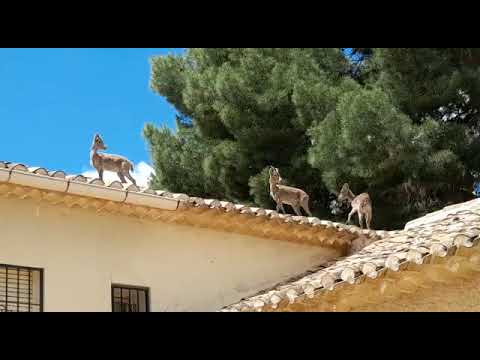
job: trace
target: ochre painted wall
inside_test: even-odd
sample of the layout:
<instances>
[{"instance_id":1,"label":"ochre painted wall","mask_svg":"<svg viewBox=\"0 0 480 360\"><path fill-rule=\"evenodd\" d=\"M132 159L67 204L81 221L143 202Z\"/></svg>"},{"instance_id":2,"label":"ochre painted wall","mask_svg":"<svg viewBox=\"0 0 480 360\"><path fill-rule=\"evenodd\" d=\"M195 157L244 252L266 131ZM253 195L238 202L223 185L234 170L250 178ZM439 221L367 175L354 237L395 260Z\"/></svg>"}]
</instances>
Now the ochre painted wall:
<instances>
[{"instance_id":1,"label":"ochre painted wall","mask_svg":"<svg viewBox=\"0 0 480 360\"><path fill-rule=\"evenodd\" d=\"M301 272L330 258L338 255L335 251L275 240L269 240L209 230L142 220L118 215L100 215L91 210L83 209L74 209L26 200L0 198L0 263L45 268L45 311L111 311L111 283L150 287L151 296L151 311L214 311Z\"/></svg>"},{"instance_id":2,"label":"ochre painted wall","mask_svg":"<svg viewBox=\"0 0 480 360\"><path fill-rule=\"evenodd\" d=\"M415 293L399 297L392 301L388 301L374 306L368 306L357 308L353 311L364 312L362 311L375 312L450 312L476 312L480 311L480 277L467 280L458 280L444 285L437 283L431 288L421 288L416 290Z\"/></svg>"}]
</instances>

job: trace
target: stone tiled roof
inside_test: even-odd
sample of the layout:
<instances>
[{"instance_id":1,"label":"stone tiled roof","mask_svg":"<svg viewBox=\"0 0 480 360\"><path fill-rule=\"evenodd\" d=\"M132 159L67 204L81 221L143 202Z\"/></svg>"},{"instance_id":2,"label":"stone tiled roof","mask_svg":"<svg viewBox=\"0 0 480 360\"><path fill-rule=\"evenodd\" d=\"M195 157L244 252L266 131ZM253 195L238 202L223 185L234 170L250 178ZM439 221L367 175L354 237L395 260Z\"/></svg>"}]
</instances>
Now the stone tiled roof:
<instances>
[{"instance_id":1,"label":"stone tiled roof","mask_svg":"<svg viewBox=\"0 0 480 360\"><path fill-rule=\"evenodd\" d=\"M281 305L286 306L291 305L298 301L305 301L328 294L332 290L358 286L366 279L378 279L385 271L400 272L406 268L408 264L424 265L427 258L453 256L460 248L470 248L477 245L480 233L480 199L446 207L441 210L410 222L406 225L404 230L383 232L377 232L383 238L365 247L354 254L293 281L265 291L261 294L245 299L235 304L226 307L220 311L259 311L275 309Z\"/></svg>"},{"instance_id":2,"label":"stone tiled roof","mask_svg":"<svg viewBox=\"0 0 480 360\"><path fill-rule=\"evenodd\" d=\"M39 167L29 167L23 164L0 161L0 184L7 183L23 186L36 187L45 190L67 193L89 198L99 198L112 202L129 204L133 206L144 206L161 208L166 205L156 200L170 200L175 201L175 205L171 205L169 210L186 211L192 209L198 212L205 211L214 211L218 213L271 221L273 225L280 224L284 228L288 225L291 235L309 233L304 238L316 238L319 230L324 230L323 243L332 243L341 237L350 245L361 248L366 244L381 238L384 232L378 232L371 230L363 230L356 226L322 220L315 217L295 216L287 214L281 214L273 210L266 209L212 199L193 197L180 193L174 193L136 186L130 183L124 184L118 181L105 183L99 179L90 178L80 175L68 175L63 171L54 171ZM341 234L336 238L324 235L333 233ZM318 241L314 240L312 244L317 245Z\"/></svg>"}]
</instances>

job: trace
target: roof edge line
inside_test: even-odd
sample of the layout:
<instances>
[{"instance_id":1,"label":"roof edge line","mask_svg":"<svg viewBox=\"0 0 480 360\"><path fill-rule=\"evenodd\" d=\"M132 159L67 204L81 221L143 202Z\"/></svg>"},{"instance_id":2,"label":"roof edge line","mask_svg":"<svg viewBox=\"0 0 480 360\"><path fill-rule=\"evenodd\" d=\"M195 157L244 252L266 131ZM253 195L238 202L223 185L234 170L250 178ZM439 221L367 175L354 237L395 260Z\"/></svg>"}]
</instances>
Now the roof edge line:
<instances>
[{"instance_id":1,"label":"roof edge line","mask_svg":"<svg viewBox=\"0 0 480 360\"><path fill-rule=\"evenodd\" d=\"M152 195L143 193L126 191L126 196L124 202L132 205L143 206L147 206L164 210L176 211L179 206L179 200L174 199L156 195Z\"/></svg>"},{"instance_id":2,"label":"roof edge line","mask_svg":"<svg viewBox=\"0 0 480 360\"><path fill-rule=\"evenodd\" d=\"M7 182L12 184L30 187L37 188L45 190L55 191L64 193L68 188L68 181L63 178L56 178L39 174L36 174L29 172L15 170L13 167L10 171L9 177Z\"/></svg>"},{"instance_id":3,"label":"roof edge line","mask_svg":"<svg viewBox=\"0 0 480 360\"><path fill-rule=\"evenodd\" d=\"M11 175L11 171L13 170L6 168L0 168L0 174L6 174L6 175L5 179L1 180L1 182L9 183L10 181ZM0 177L1 179L1 175Z\"/></svg>"},{"instance_id":4,"label":"roof edge line","mask_svg":"<svg viewBox=\"0 0 480 360\"><path fill-rule=\"evenodd\" d=\"M64 178L56 178L34 173L15 170L14 168L6 169L1 168L1 171L9 174L1 182L30 187L50 191L55 191L60 193L76 195L112 201L120 203L127 203L137 206L147 206L159 209L175 211L179 208L179 200L168 198L162 196L139 193L140 192L133 192L123 189L111 188L104 186L100 186L93 184L78 182Z\"/></svg>"}]
</instances>

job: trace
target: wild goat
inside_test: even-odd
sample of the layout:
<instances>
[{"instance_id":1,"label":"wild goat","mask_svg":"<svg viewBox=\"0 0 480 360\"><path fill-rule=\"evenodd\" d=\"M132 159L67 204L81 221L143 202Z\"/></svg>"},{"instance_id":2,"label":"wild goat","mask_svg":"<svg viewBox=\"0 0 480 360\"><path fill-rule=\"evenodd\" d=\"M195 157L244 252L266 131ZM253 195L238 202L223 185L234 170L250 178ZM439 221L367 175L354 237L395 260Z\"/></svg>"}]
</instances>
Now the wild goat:
<instances>
[{"instance_id":1,"label":"wild goat","mask_svg":"<svg viewBox=\"0 0 480 360\"><path fill-rule=\"evenodd\" d=\"M304 209L308 214L311 218L312 215L309 209L308 203L309 201L309 195L304 191L300 189L279 184L284 180L280 176L278 168L271 166L270 165L269 174L270 195L277 204L276 211L278 212L280 208L284 214L286 213L283 207L283 204L287 204L290 205L298 216L302 216L300 209L300 207Z\"/></svg>"},{"instance_id":2,"label":"wild goat","mask_svg":"<svg viewBox=\"0 0 480 360\"><path fill-rule=\"evenodd\" d=\"M370 229L370 225L372 217L372 206L370 196L366 193L362 193L357 196L355 196L349 187L348 183L345 183L342 188L338 196L338 201L342 201L347 200L350 204L352 208L348 216L347 223L348 224L350 223L351 217L353 214L357 213L358 215L360 227L363 228L363 216L365 219L367 229Z\"/></svg>"},{"instance_id":3,"label":"wild goat","mask_svg":"<svg viewBox=\"0 0 480 360\"><path fill-rule=\"evenodd\" d=\"M134 168L133 163L124 157L117 155L108 154L104 153L98 153L98 150L106 150L107 148L99 134L95 134L92 145L90 155L91 165L97 170L100 180L104 181L103 180L103 174L104 170L109 171L116 172L119 178L122 183L126 183L125 176L136 186L136 180L131 176L130 171L133 171Z\"/></svg>"}]
</instances>

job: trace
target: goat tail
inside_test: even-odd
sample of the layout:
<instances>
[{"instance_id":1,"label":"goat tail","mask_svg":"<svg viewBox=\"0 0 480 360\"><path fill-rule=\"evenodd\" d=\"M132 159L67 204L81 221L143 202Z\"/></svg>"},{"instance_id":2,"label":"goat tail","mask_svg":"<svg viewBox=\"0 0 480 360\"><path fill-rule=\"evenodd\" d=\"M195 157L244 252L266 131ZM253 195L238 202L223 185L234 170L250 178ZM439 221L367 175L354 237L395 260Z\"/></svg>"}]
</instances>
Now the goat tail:
<instances>
[{"instance_id":1,"label":"goat tail","mask_svg":"<svg viewBox=\"0 0 480 360\"><path fill-rule=\"evenodd\" d=\"M129 171L130 170L132 173L134 170L134 164L130 161L128 161L128 163L130 167Z\"/></svg>"}]
</instances>

